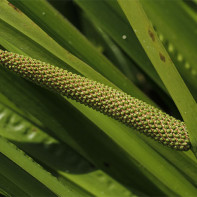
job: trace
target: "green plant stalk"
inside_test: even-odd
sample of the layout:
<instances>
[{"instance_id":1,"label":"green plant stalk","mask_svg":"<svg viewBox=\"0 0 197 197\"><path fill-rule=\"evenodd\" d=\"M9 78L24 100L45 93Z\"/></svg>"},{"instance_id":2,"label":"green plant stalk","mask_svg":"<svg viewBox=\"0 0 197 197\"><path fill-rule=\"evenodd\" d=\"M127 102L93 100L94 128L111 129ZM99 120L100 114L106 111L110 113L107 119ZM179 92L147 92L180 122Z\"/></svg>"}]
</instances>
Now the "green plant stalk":
<instances>
[{"instance_id":1,"label":"green plant stalk","mask_svg":"<svg viewBox=\"0 0 197 197\"><path fill-rule=\"evenodd\" d=\"M139 131L161 143L177 150L190 150L191 145L186 126L183 122L172 117L158 109L146 103L123 92L84 77L72 73L44 62L10 52L0 50L0 64L1 64L8 69L18 74L24 78L53 91L84 104L125 124L138 130Z\"/></svg>"}]
</instances>

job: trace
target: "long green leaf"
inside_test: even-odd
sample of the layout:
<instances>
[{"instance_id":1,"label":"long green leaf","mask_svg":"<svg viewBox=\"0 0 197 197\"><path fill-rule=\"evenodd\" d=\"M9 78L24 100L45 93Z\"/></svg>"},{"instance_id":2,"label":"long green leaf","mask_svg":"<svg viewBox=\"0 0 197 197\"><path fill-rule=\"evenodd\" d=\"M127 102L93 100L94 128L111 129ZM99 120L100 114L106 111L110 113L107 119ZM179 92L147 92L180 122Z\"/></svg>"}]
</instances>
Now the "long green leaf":
<instances>
[{"instance_id":1,"label":"long green leaf","mask_svg":"<svg viewBox=\"0 0 197 197\"><path fill-rule=\"evenodd\" d=\"M175 0L170 1L160 0L162 1L152 0L149 1L145 0L140 1L142 2L144 8L154 27L159 35L159 37L164 44L167 51L168 49L169 54L180 73L189 87L196 100L197 97L196 92L197 88L196 83L197 78L196 77L196 73L195 62L196 62L194 53L196 49L195 32L196 23L191 17L187 10L185 5L183 1ZM116 0L107 0L103 2L105 2L110 8L114 10L114 11L123 21L127 22L127 20ZM191 53L188 51L192 51Z\"/></svg>"},{"instance_id":2,"label":"long green leaf","mask_svg":"<svg viewBox=\"0 0 197 197\"><path fill-rule=\"evenodd\" d=\"M168 1L163 0L159 1L155 0L148 1L146 0L142 0L141 2L148 16L151 20L154 27L159 35L159 39L160 38L169 54L178 70L183 78L195 99L197 98L197 88L196 84L197 77L195 65L195 56L193 52L189 53L188 51L196 51L195 37L196 31L195 32L196 20L196 16L194 17L187 7L183 1L176 0ZM122 20L126 21L126 19L118 4L116 0L108 0L110 1L105 1L119 16Z\"/></svg>"},{"instance_id":3,"label":"long green leaf","mask_svg":"<svg viewBox=\"0 0 197 197\"><path fill-rule=\"evenodd\" d=\"M142 4L148 16L152 22L164 44L175 65L179 71L183 78L191 89L196 99L197 85L197 68L196 63L197 59L196 54L197 47L196 34L196 28L197 22L192 19L189 14L185 11L185 7L183 1L175 0L170 1L160 0L161 1L153 0L148 1L146 0L141 0Z\"/></svg>"},{"instance_id":4,"label":"long green leaf","mask_svg":"<svg viewBox=\"0 0 197 197\"><path fill-rule=\"evenodd\" d=\"M180 76L168 54L157 36L140 3L139 0L131 0L133 1L125 0L118 0L118 1L129 21L133 29L135 29L136 34L139 40L154 66L173 99L179 110L182 116L185 121L188 128L192 144L192 147L195 154L197 153L197 133L195 132L196 128L197 120L197 107L196 103L184 82Z\"/></svg>"},{"instance_id":5,"label":"long green leaf","mask_svg":"<svg viewBox=\"0 0 197 197\"><path fill-rule=\"evenodd\" d=\"M0 118L1 116L0 128L4 128L0 132L1 135L7 138L17 145L20 148L31 155L38 161L39 161L55 171L60 176L57 178L61 179L61 174L68 182L64 181L67 185L70 184L68 180L83 188L83 189L96 196L102 195L107 197L116 195L120 196L121 194L123 197L126 192L129 195L130 192L119 184L113 179L103 172L91 166L89 162L84 159L65 144L61 143L48 135L28 121L0 103ZM103 181L101 181L99 177L102 177Z\"/></svg>"},{"instance_id":6,"label":"long green leaf","mask_svg":"<svg viewBox=\"0 0 197 197\"><path fill-rule=\"evenodd\" d=\"M20 195L24 194L24 196L48 196L53 197L57 196L48 189L41 183L14 163L1 153L0 154L0 174L2 178L6 177L7 186L5 182L4 184L2 179L0 182L2 187L11 195L12 195L14 191L14 195Z\"/></svg>"},{"instance_id":7,"label":"long green leaf","mask_svg":"<svg viewBox=\"0 0 197 197\"><path fill-rule=\"evenodd\" d=\"M0 152L3 154L30 174L42 183L49 189L56 194L63 197L67 195L72 196L78 196L82 195L86 196L90 196L90 195L83 193L81 195L80 191L73 190L67 186L62 185L57 179L48 172L46 171L39 165L26 155L13 144L9 142L4 138L0 136Z\"/></svg>"}]
</instances>

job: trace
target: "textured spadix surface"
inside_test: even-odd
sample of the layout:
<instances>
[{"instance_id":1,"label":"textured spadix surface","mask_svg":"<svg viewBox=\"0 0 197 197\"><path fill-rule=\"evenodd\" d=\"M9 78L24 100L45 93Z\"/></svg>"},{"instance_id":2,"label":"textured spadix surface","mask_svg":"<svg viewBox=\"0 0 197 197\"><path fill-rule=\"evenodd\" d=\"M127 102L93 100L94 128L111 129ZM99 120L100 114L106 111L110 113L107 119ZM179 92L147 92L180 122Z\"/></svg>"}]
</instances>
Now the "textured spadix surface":
<instances>
[{"instance_id":1,"label":"textured spadix surface","mask_svg":"<svg viewBox=\"0 0 197 197\"><path fill-rule=\"evenodd\" d=\"M105 85L81 76L72 73L49 64L27 57L6 51L0 50L0 64L8 69L33 82L39 85L52 90L64 96L71 98L119 121L131 127L133 127L139 131L161 143L177 150L189 150L191 146L186 126L183 122L172 117L158 109L121 91L117 90Z\"/></svg>"}]
</instances>

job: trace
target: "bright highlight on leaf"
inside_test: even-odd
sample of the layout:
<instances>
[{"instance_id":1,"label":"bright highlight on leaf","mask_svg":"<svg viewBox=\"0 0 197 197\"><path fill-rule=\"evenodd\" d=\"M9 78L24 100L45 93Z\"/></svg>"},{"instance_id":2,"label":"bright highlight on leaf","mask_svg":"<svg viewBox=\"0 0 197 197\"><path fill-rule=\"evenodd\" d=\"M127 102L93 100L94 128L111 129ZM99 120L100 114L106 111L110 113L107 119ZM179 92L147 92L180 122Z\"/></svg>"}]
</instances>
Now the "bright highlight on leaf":
<instances>
[{"instance_id":1,"label":"bright highlight on leaf","mask_svg":"<svg viewBox=\"0 0 197 197\"><path fill-rule=\"evenodd\" d=\"M189 150L191 146L186 126L183 122L172 117L158 109L150 105L123 92L84 77L80 76L46 63L28 57L5 51L0 50L0 64L1 64L8 69L33 82L39 85L84 104L125 124L138 130L142 133L153 138L161 143L177 150Z\"/></svg>"}]
</instances>

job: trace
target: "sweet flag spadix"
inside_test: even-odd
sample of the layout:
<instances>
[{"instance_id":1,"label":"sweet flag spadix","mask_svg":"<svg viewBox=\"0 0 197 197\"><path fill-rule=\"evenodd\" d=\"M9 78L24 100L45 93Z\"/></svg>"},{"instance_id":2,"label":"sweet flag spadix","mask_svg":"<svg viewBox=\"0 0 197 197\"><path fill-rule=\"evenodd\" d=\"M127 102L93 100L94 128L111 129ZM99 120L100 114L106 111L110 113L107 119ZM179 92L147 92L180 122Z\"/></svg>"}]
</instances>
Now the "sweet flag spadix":
<instances>
[{"instance_id":1,"label":"sweet flag spadix","mask_svg":"<svg viewBox=\"0 0 197 197\"><path fill-rule=\"evenodd\" d=\"M46 88L77 101L115 119L130 127L132 127L144 134L165 145L177 150L188 150L191 148L191 144L185 123L180 121L156 108L146 103L123 92L84 77L72 73L60 68L41 61L10 52L0 50L0 64L4 67L16 73L22 77L37 84L38 85Z\"/></svg>"}]
</instances>

